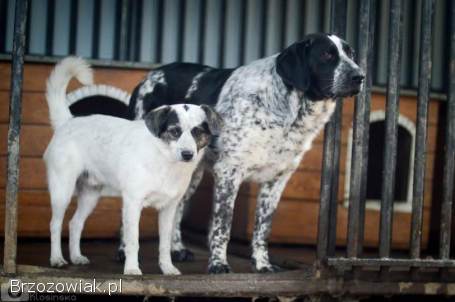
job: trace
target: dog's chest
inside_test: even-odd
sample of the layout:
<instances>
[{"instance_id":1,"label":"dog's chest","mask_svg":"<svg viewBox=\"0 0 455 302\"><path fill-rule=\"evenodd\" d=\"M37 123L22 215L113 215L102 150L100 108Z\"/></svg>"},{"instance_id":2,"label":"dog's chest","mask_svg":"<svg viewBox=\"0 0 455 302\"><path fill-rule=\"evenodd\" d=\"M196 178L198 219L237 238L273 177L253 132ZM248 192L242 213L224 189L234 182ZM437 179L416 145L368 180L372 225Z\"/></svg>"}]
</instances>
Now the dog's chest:
<instances>
[{"instance_id":1,"label":"dog's chest","mask_svg":"<svg viewBox=\"0 0 455 302\"><path fill-rule=\"evenodd\" d=\"M261 182L270 180L283 173L294 171L299 164L304 154L311 146L312 142L330 117L333 112L335 105L332 101L325 101L313 103L307 108L300 110L295 120L289 124L280 124L275 117L268 117L259 113L262 117L259 123L255 120L247 126L242 141L236 142L237 146L245 156L243 158L242 166L247 167L246 172L246 177L255 181Z\"/></svg>"}]
</instances>

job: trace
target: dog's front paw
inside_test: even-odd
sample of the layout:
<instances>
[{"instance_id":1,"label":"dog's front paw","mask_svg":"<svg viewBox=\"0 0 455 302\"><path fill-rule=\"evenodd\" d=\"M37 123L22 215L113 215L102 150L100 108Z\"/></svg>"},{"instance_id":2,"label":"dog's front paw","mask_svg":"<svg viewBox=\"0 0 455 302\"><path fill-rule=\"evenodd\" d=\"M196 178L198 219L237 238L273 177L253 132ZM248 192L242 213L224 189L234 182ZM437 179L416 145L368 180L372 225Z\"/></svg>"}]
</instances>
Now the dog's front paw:
<instances>
[{"instance_id":1,"label":"dog's front paw","mask_svg":"<svg viewBox=\"0 0 455 302\"><path fill-rule=\"evenodd\" d=\"M163 274L166 275L181 275L181 273L175 266L171 265L169 266L162 266L160 267Z\"/></svg>"},{"instance_id":2,"label":"dog's front paw","mask_svg":"<svg viewBox=\"0 0 455 302\"><path fill-rule=\"evenodd\" d=\"M127 275L142 275L142 271L138 267L136 268L125 268L124 270L124 274Z\"/></svg>"},{"instance_id":3,"label":"dog's front paw","mask_svg":"<svg viewBox=\"0 0 455 302\"><path fill-rule=\"evenodd\" d=\"M190 262L194 261L194 253L189 250L184 248L184 249L172 251L171 253L171 257L173 262Z\"/></svg>"},{"instance_id":4,"label":"dog's front paw","mask_svg":"<svg viewBox=\"0 0 455 302\"><path fill-rule=\"evenodd\" d=\"M53 267L62 267L68 264L68 262L62 257L51 257L50 260L50 265Z\"/></svg>"},{"instance_id":5,"label":"dog's front paw","mask_svg":"<svg viewBox=\"0 0 455 302\"><path fill-rule=\"evenodd\" d=\"M75 256L71 257L71 262L75 265L86 265L90 263L90 261L87 257L82 255L77 255L79 256Z\"/></svg>"},{"instance_id":6,"label":"dog's front paw","mask_svg":"<svg viewBox=\"0 0 455 302\"><path fill-rule=\"evenodd\" d=\"M227 264L209 264L208 271L209 274L220 274L231 273L232 271L229 265Z\"/></svg>"},{"instance_id":7,"label":"dog's front paw","mask_svg":"<svg viewBox=\"0 0 455 302\"><path fill-rule=\"evenodd\" d=\"M279 266L275 265L268 265L270 266L257 267L253 267L254 271L258 273L272 273L281 272L285 270Z\"/></svg>"}]
</instances>

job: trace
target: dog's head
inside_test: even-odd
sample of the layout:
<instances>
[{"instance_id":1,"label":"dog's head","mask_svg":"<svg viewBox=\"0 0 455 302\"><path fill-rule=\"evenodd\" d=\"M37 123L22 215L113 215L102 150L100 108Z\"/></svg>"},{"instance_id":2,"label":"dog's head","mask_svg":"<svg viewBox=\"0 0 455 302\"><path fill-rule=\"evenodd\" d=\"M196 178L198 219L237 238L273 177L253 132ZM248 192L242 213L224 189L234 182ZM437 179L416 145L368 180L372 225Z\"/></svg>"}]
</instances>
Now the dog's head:
<instances>
[{"instance_id":1,"label":"dog's head","mask_svg":"<svg viewBox=\"0 0 455 302\"><path fill-rule=\"evenodd\" d=\"M276 66L277 72L286 84L304 92L307 98L313 100L319 100L331 98L351 96L357 94L360 90L364 77L364 73L354 61L354 53L352 48L343 40L334 35L322 34L313 34L306 36L304 40L293 44L281 52L277 59Z\"/></svg>"},{"instance_id":2,"label":"dog's head","mask_svg":"<svg viewBox=\"0 0 455 302\"><path fill-rule=\"evenodd\" d=\"M204 105L200 106L188 104L178 104L180 105L162 106L148 113L144 118L146 126L152 134L159 138L167 145L177 161L181 161L190 162L196 159L213 138L218 135L223 123L221 117L211 107Z\"/></svg>"}]
</instances>

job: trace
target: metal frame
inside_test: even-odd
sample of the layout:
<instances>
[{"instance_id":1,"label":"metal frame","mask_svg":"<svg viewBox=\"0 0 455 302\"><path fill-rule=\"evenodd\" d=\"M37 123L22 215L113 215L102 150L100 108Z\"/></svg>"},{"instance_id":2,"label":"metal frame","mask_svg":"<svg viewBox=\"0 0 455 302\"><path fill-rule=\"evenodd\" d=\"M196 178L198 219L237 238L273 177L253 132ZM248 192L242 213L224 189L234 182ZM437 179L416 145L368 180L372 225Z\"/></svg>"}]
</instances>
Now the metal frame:
<instances>
[{"instance_id":1,"label":"metal frame","mask_svg":"<svg viewBox=\"0 0 455 302\"><path fill-rule=\"evenodd\" d=\"M450 268L455 268L455 260L450 259L451 228L455 158L455 18L451 18L450 35L450 66L444 165L440 252L439 259L421 259L421 244L423 192L427 130L427 122L431 65L431 29L434 0L422 0L422 19L416 142L415 155L412 224L410 257L397 259L390 257L392 203L396 154L396 131L399 94L399 73L402 8L402 0L391 0L391 40L389 51L389 82L387 92L387 109L386 128L391 140L386 147L380 234L380 252L378 258L363 258L363 232L365 216L365 196L368 147L369 119L372 84L372 76L367 72L366 82L355 101L352 156L351 179L346 257L335 256L338 179L339 171L342 100L338 100L334 116L326 126L323 167L316 266L298 271L267 275L249 274L236 274L216 276L192 275L173 277L157 275L153 276L144 276L140 279L128 276L112 275L98 276L101 281L124 279L124 294L171 296L189 295L200 296L290 296L327 294L338 295L349 294L353 295L394 294L455 294L455 278L451 278ZM19 140L21 120L21 97L28 0L16 0L16 6L11 81L10 120L8 136L8 163L5 214L4 264L0 279L5 282L11 274L23 280L52 281L91 280L91 276L68 276L60 271L32 266L18 266L16 262L17 246L17 205L19 166ZM360 2L359 14L358 57L360 66L365 70L371 70L375 30L376 0L365 0ZM347 0L331 0L331 29L341 36L345 36ZM118 38L117 57L125 60L130 57L125 29L128 24L129 4L124 0L118 0L121 10L122 29ZM199 44L205 43L201 30L204 26L206 14L206 1L202 0ZM424 269L437 269L445 274L424 273ZM396 268L405 268L401 273L390 272ZM449 12L455 17L455 3ZM162 20L158 17L157 26L162 26ZM224 21L218 31L224 32ZM219 52L219 59L222 63L223 53ZM203 59L204 53L199 52L199 59ZM377 269L372 271L363 270L372 267ZM163 1L158 1L162 12ZM264 48L263 36L260 51ZM423 272L416 277L415 271ZM157 36L159 42L163 37Z\"/></svg>"}]
</instances>

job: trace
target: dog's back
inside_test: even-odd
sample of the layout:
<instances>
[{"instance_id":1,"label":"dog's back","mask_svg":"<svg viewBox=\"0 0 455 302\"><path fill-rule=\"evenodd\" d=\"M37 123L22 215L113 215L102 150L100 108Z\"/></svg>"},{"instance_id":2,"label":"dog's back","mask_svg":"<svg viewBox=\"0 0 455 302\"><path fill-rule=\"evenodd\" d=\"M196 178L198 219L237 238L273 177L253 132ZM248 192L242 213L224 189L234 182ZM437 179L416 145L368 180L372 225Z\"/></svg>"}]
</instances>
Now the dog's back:
<instances>
[{"instance_id":1,"label":"dog's back","mask_svg":"<svg viewBox=\"0 0 455 302\"><path fill-rule=\"evenodd\" d=\"M224 84L235 69L219 69L200 64L188 63L171 63L160 67L150 72L145 80L136 87L129 102L128 112L127 116L131 119L139 119L143 117L142 113L146 113L163 105L171 105L181 103L195 104L198 105L204 104L213 106L217 101L219 95ZM138 113L138 108L142 109Z\"/></svg>"}]
</instances>

